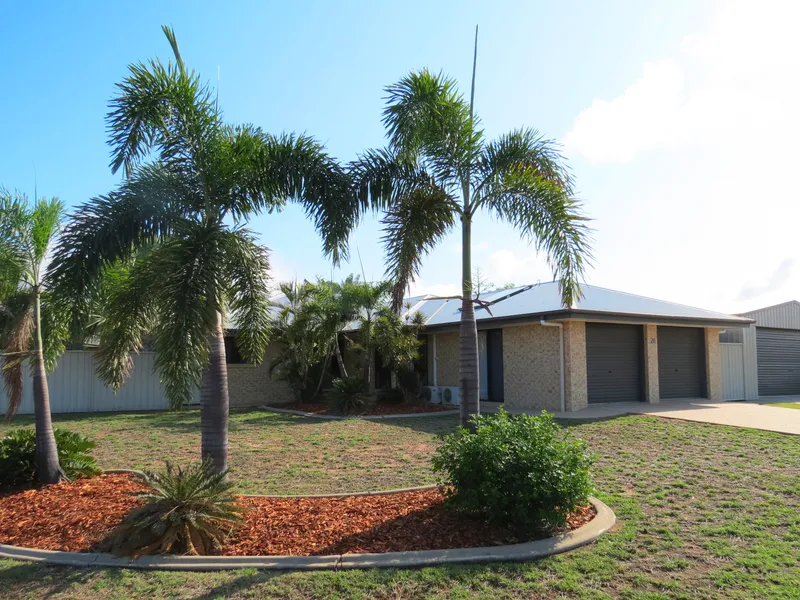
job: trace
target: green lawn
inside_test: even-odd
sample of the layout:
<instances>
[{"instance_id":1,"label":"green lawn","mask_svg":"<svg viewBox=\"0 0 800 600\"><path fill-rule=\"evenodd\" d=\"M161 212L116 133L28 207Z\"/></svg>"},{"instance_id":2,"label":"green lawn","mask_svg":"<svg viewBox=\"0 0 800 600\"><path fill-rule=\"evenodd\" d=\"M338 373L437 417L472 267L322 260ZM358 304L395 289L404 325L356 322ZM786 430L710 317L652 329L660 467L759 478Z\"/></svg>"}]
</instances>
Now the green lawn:
<instances>
[{"instance_id":1,"label":"green lawn","mask_svg":"<svg viewBox=\"0 0 800 600\"><path fill-rule=\"evenodd\" d=\"M0 598L188 598L333 598L605 598L644 599L767 598L800 599L800 438L773 433L637 416L592 423L570 423L571 431L587 440L598 457L595 475L600 497L614 509L621 522L617 529L585 549L537 562L407 570L294 573L243 571L223 573L183 573L51 568L0 560ZM324 422L252 411L235 413L231 426L232 464L241 489L254 492L323 492L425 484L433 480L426 459L440 434L456 425L452 417L366 422ZM96 416L60 419L58 424L87 433L98 439L101 466L154 467L162 457L193 459L199 445L197 412L176 415L150 414Z\"/></svg>"},{"instance_id":2,"label":"green lawn","mask_svg":"<svg viewBox=\"0 0 800 600\"><path fill-rule=\"evenodd\" d=\"M783 408L796 409L800 409L800 402L790 402L788 403L777 403L767 404L767 406L771 406Z\"/></svg>"}]
</instances>

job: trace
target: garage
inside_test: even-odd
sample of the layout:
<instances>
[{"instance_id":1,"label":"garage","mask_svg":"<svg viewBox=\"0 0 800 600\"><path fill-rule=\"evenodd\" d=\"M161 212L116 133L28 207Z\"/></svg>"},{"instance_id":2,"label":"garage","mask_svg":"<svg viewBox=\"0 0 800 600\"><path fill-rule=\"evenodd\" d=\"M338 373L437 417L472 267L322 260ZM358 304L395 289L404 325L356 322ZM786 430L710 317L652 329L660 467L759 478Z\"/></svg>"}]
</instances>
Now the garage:
<instances>
[{"instance_id":1,"label":"garage","mask_svg":"<svg viewBox=\"0 0 800 600\"><path fill-rule=\"evenodd\" d=\"M642 326L636 325L627 325L594 323L588 322L586 326L586 359L588 403L643 401L644 393L643 342L644 338Z\"/></svg>"},{"instance_id":2,"label":"garage","mask_svg":"<svg viewBox=\"0 0 800 600\"><path fill-rule=\"evenodd\" d=\"M696 398L703 398L707 397L705 347L704 330L700 328L659 326L657 330L658 346L659 389L661 399Z\"/></svg>"},{"instance_id":3,"label":"garage","mask_svg":"<svg viewBox=\"0 0 800 600\"><path fill-rule=\"evenodd\" d=\"M796 395L800 393L800 330L757 327L756 332L757 356L757 367L759 394L763 396Z\"/></svg>"}]
</instances>

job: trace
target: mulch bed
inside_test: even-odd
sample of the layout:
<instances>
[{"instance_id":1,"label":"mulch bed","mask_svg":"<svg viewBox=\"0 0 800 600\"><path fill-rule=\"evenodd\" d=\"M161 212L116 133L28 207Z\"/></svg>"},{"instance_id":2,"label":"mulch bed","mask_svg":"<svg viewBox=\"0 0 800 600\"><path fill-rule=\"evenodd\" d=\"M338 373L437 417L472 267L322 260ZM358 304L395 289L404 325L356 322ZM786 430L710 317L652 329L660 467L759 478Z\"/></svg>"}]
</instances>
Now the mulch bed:
<instances>
[{"instance_id":1,"label":"mulch bed","mask_svg":"<svg viewBox=\"0 0 800 600\"><path fill-rule=\"evenodd\" d=\"M240 501L245 510L244 521L232 536L221 553L225 555L326 555L346 553L366 553L491 546L518 542L510 531L459 514L444 507L442 496L437 489L377 496L358 496L335 498L273 498L241 497ZM0 497L0 543L50 550L88 551L114 528L130 510L143 502L133 494L147 489L133 477L126 475L104 475L91 479L63 483ZM573 514L569 521L572 530L594 519L595 508L588 506Z\"/></svg>"},{"instance_id":2,"label":"mulch bed","mask_svg":"<svg viewBox=\"0 0 800 600\"><path fill-rule=\"evenodd\" d=\"M379 416L390 415L431 413L457 410L458 406L428 404L424 405L410 404L379 404L364 412L355 416ZM325 403L293 403L284 405L276 405L275 408L279 408L304 412L314 414L328 414L328 405Z\"/></svg>"}]
</instances>

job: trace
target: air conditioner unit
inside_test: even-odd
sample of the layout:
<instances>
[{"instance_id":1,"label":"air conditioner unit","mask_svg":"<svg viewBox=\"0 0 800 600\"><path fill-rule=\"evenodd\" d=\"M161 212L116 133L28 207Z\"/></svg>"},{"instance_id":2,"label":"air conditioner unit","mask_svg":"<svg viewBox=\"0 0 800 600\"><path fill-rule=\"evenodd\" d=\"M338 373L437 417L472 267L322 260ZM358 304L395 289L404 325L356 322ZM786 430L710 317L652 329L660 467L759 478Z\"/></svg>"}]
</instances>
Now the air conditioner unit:
<instances>
[{"instance_id":1,"label":"air conditioner unit","mask_svg":"<svg viewBox=\"0 0 800 600\"><path fill-rule=\"evenodd\" d=\"M442 399L442 404L451 405L460 405L459 387L441 387L440 392Z\"/></svg>"},{"instance_id":2,"label":"air conditioner unit","mask_svg":"<svg viewBox=\"0 0 800 600\"><path fill-rule=\"evenodd\" d=\"M442 402L441 389L437 386L425 386L423 389L423 396L426 402L430 404L441 404Z\"/></svg>"}]
</instances>

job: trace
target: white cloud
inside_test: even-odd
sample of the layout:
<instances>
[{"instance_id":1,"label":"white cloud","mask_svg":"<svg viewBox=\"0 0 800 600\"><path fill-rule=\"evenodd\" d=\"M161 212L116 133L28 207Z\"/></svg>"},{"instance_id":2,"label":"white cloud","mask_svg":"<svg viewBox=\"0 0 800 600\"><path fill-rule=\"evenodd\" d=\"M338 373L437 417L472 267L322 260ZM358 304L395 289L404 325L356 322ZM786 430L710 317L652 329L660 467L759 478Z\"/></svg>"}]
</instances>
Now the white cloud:
<instances>
[{"instance_id":1,"label":"white cloud","mask_svg":"<svg viewBox=\"0 0 800 600\"><path fill-rule=\"evenodd\" d=\"M677 141L679 134L676 123L680 109L680 99L684 84L684 78L680 67L672 59L655 63L649 62L644 63L642 76L619 96L610 101L595 99L591 106L577 116L572 130L564 137L564 144L568 151L580 153L592 161L613 161L626 162L632 160L639 152L653 148L660 144Z\"/></svg>"},{"instance_id":2,"label":"white cloud","mask_svg":"<svg viewBox=\"0 0 800 600\"><path fill-rule=\"evenodd\" d=\"M598 99L578 115L563 141L569 152L579 154L593 162L627 162L650 150L689 144L707 144L728 150L727 144L734 143L740 147L763 141L763 134L773 135L787 143L786 128L797 131L799 122L797 109L800 96L800 38L795 30L800 18L800 2L736 2L725 4L713 23L705 30L685 37L677 56L643 64L640 77L618 96L610 100Z\"/></svg>"},{"instance_id":3,"label":"white cloud","mask_svg":"<svg viewBox=\"0 0 800 600\"><path fill-rule=\"evenodd\" d=\"M584 190L590 216L596 219L595 270L590 283L727 312L738 312L799 297L800 270L787 266L775 272L783 260L800 260L795 229L800 216L795 179L800 155L800 38L795 31L800 18L800 2L725 2L705 27L685 37L675 52L643 64L641 70L616 97L593 101L575 120L572 129L563 139L570 154L587 159L591 166L575 161L578 181L600 181Z\"/></svg>"},{"instance_id":4,"label":"white cloud","mask_svg":"<svg viewBox=\"0 0 800 600\"><path fill-rule=\"evenodd\" d=\"M489 281L498 285L509 283L520 285L550 280L549 270L544 260L533 251L520 257L509 249L502 249L491 254L487 259L485 267L482 267L483 276Z\"/></svg>"}]
</instances>

